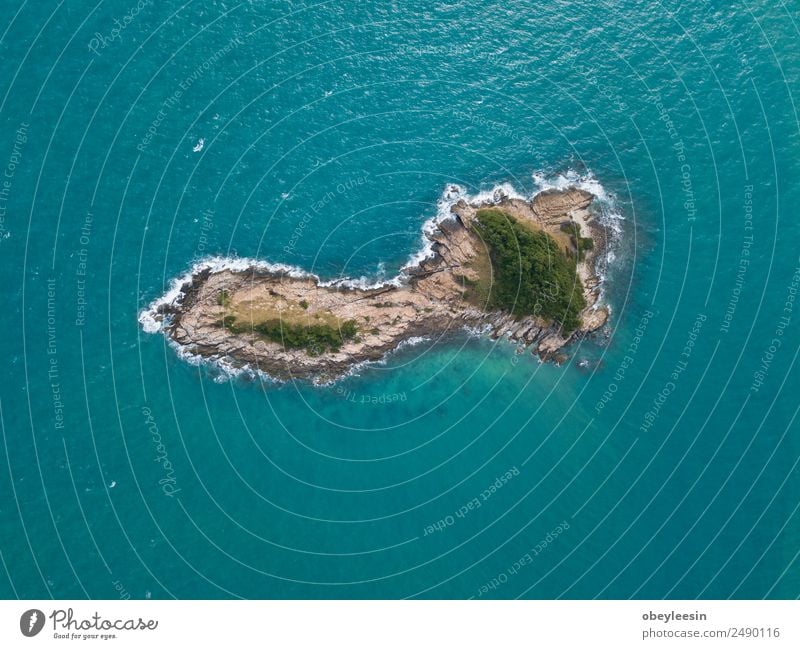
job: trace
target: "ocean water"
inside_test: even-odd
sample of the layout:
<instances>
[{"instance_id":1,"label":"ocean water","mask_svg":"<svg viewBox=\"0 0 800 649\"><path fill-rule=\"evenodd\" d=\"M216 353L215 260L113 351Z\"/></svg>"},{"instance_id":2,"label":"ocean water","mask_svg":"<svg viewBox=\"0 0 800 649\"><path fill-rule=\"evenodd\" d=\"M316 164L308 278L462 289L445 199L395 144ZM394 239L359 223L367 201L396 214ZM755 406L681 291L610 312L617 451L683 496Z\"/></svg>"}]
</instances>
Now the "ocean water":
<instances>
[{"instance_id":1,"label":"ocean water","mask_svg":"<svg viewBox=\"0 0 800 649\"><path fill-rule=\"evenodd\" d=\"M800 448L798 415L800 154L798 12L786 3L662 2L356 2L111 0L95 3L6 1L0 24L0 252L3 294L0 397L0 595L6 598L792 598L800 594ZM407 347L331 387L238 378L181 358L162 335L144 332L138 315L196 262L211 256L250 257L298 266L326 278L390 279L421 249L421 229L451 182L476 195L505 182L521 194L568 181L593 184L616 233L603 291L614 313L606 330L571 347L569 362L542 364L506 343L464 333Z\"/></svg>"}]
</instances>

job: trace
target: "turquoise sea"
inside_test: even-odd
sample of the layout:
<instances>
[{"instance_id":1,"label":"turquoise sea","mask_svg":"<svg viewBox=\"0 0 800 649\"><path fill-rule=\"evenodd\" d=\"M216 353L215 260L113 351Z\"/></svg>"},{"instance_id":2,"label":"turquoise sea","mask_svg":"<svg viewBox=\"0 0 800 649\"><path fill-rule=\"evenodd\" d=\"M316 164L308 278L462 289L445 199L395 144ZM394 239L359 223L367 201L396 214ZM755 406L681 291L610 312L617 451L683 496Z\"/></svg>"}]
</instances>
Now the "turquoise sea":
<instances>
[{"instance_id":1,"label":"turquoise sea","mask_svg":"<svg viewBox=\"0 0 800 649\"><path fill-rule=\"evenodd\" d=\"M0 239L2 314L0 401L0 597L13 598L796 598L800 592L800 366L800 223L800 13L795 2L635 2L495 1L100 0L96 3L6 0L0 22ZM197 261L210 256L251 257L300 266L323 277L390 278L421 248L420 232L449 183L476 194L507 182L519 193L570 181L590 184L603 195L602 210L617 230L604 290L613 313L607 330L570 348L570 360L558 366L516 354L509 343L463 334L410 346L330 387L235 378L182 359L161 335L144 332L139 314Z\"/></svg>"}]
</instances>

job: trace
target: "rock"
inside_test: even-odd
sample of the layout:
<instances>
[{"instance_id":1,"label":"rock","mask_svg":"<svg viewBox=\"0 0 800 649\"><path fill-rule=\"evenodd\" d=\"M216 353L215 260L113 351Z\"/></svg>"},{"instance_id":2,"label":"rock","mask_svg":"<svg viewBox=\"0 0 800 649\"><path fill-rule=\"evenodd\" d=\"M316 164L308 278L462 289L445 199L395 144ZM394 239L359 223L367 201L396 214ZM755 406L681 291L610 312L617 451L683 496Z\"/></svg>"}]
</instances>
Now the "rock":
<instances>
[{"instance_id":1,"label":"rock","mask_svg":"<svg viewBox=\"0 0 800 649\"><path fill-rule=\"evenodd\" d=\"M278 379L309 378L320 382L337 378L358 362L378 360L405 341L418 337L437 337L463 327L488 328L493 339L503 336L518 344L517 354L529 344L538 357L562 362L566 357L559 351L572 340L603 326L609 315L607 307L597 306L599 277L594 267L596 255L589 254L577 264L586 292L587 306L581 314L582 325L576 333L563 338L558 327L532 316L520 319L505 312L486 312L463 299L464 281L477 281L481 277L472 265L483 245L471 226L478 209L499 202L513 217L561 238L560 224L579 211L586 211L594 197L586 191L574 189L542 192L529 201L508 198L501 189L495 192L490 203L472 206L462 199L451 208L455 218L441 220L431 238L433 255L406 271L406 281L364 290L342 280L322 287L316 277L293 277L281 271L270 272L254 267L242 270L203 268L194 274L175 300L167 303L158 302L149 315L163 323L162 330L179 345L196 354L213 359L224 359L228 365L256 367ZM252 323L282 322L287 327L327 326L333 332L344 323L353 322L358 335L342 339L338 349L328 348L315 355L311 347L289 347L252 331ZM606 233L595 223L588 232L597 241ZM458 187L450 187L448 192L457 197Z\"/></svg>"}]
</instances>

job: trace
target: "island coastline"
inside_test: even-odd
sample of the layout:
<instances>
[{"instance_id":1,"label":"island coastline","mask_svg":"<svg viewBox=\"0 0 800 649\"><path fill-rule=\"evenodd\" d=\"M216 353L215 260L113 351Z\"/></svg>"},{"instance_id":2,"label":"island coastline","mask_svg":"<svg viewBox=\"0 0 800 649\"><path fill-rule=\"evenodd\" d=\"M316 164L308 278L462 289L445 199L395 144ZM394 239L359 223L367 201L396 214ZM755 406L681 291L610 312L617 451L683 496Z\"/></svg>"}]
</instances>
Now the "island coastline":
<instances>
[{"instance_id":1,"label":"island coastline","mask_svg":"<svg viewBox=\"0 0 800 649\"><path fill-rule=\"evenodd\" d=\"M196 265L190 274L173 283L173 289L142 312L140 321L147 332L161 331L187 357L206 360L230 370L250 370L277 380L307 379L319 384L334 381L367 363L378 362L398 348L422 339L437 338L467 329L481 331L494 338L504 338L544 360L564 361L566 346L603 326L609 317L609 307L600 299L610 232L593 207L595 195L576 186L540 191L529 199L514 196L501 189L475 200L463 195L458 186L449 186L445 193L450 209L423 229L424 250L393 279L372 284L346 278L328 281L294 267L251 260L215 259ZM566 331L562 324L535 312L513 313L511 309L491 308L493 258L483 238L484 220L489 218L529 229L571 259L582 297L574 331Z\"/></svg>"}]
</instances>

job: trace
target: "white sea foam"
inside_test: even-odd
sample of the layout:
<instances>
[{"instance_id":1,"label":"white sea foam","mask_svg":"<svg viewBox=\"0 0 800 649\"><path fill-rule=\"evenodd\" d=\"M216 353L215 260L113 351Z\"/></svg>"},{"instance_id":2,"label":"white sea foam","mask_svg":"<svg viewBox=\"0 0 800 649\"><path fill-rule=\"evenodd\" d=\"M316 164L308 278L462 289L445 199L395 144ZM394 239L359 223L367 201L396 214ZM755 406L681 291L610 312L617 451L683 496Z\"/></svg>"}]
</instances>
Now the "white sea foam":
<instances>
[{"instance_id":1,"label":"white sea foam","mask_svg":"<svg viewBox=\"0 0 800 649\"><path fill-rule=\"evenodd\" d=\"M452 207L457 203L462 200L474 206L497 203L504 198L515 198L526 200L531 198L520 193L509 183L503 183L473 195L468 194L465 188L456 184L451 184L446 187L437 202L437 210L435 215L424 222L422 226L420 249L411 255L401 270L402 274L417 267L425 260L434 256L432 237L442 222L453 218Z\"/></svg>"},{"instance_id":2,"label":"white sea foam","mask_svg":"<svg viewBox=\"0 0 800 649\"><path fill-rule=\"evenodd\" d=\"M182 299L184 285L191 281L192 275L192 271L182 276L172 280L170 287L165 294L155 300L144 310L140 314L138 320L145 332L150 333L155 333L161 330L163 323L163 316L159 311L160 307L174 304L178 302Z\"/></svg>"},{"instance_id":3,"label":"white sea foam","mask_svg":"<svg viewBox=\"0 0 800 649\"><path fill-rule=\"evenodd\" d=\"M382 366L387 364L388 357L391 352L388 352L379 359L373 360L366 360L360 361L348 367L347 371L340 376L325 380L318 378L313 380L314 384L320 386L332 386L341 381L349 377L358 377L363 369L370 367Z\"/></svg>"},{"instance_id":4,"label":"white sea foam","mask_svg":"<svg viewBox=\"0 0 800 649\"><path fill-rule=\"evenodd\" d=\"M616 259L615 251L617 238L622 232L622 225L625 219L618 205L617 198L614 193L607 190L590 170L582 174L570 169L559 174L548 176L542 173L534 173L532 176L537 192L553 189L563 190L572 187L576 187L592 193L595 197L596 215L598 219L607 229L611 237L606 243L603 259L599 261L595 270L600 280L600 296L594 308L598 308L602 304L609 308L605 299L605 290L606 270Z\"/></svg>"},{"instance_id":5,"label":"white sea foam","mask_svg":"<svg viewBox=\"0 0 800 649\"><path fill-rule=\"evenodd\" d=\"M599 201L608 202L612 200L612 198L592 172L588 171L584 174L580 174L574 170L570 170L551 176L547 176L539 171L532 174L533 181L538 191L553 189L563 190L572 187L576 187L590 192L597 197Z\"/></svg>"},{"instance_id":6,"label":"white sea foam","mask_svg":"<svg viewBox=\"0 0 800 649\"><path fill-rule=\"evenodd\" d=\"M421 245L419 250L411 255L401 271L406 271L417 267L425 260L434 256L432 238L442 221L453 218L451 207L467 196L464 188L458 185L452 184L446 187L437 202L437 211L435 215L424 222L421 229Z\"/></svg>"},{"instance_id":7,"label":"white sea foam","mask_svg":"<svg viewBox=\"0 0 800 649\"><path fill-rule=\"evenodd\" d=\"M318 282L319 287L335 287L365 290L369 290L383 288L391 285L400 287L406 279L404 275L398 275L388 280L372 279L365 276L356 279L352 278L341 278L333 280L323 281Z\"/></svg>"},{"instance_id":8,"label":"white sea foam","mask_svg":"<svg viewBox=\"0 0 800 649\"><path fill-rule=\"evenodd\" d=\"M394 349L393 352L407 347L412 347L421 344L430 340L430 337L420 336L414 336L400 342Z\"/></svg>"},{"instance_id":9,"label":"white sea foam","mask_svg":"<svg viewBox=\"0 0 800 649\"><path fill-rule=\"evenodd\" d=\"M490 323L485 323L487 324L471 326L469 325L464 325L462 328L465 333L471 338L482 337L492 331L493 327Z\"/></svg>"},{"instance_id":10,"label":"white sea foam","mask_svg":"<svg viewBox=\"0 0 800 649\"><path fill-rule=\"evenodd\" d=\"M609 192L590 171L582 174L572 170L550 176L537 172L532 175L535 191L533 195L524 195L509 183L503 183L471 195L461 185L451 184L446 187L437 202L436 214L424 222L421 229L421 247L408 260L396 277L384 279L385 265L381 262L378 266L378 277L342 278L322 281L319 276L296 266L244 257L230 257L216 256L200 260L186 273L172 280L167 291L148 305L139 315L138 319L145 333L158 333L170 319L160 312L163 307L179 305L184 296L184 288L188 286L194 276L204 271L217 272L225 270L240 272L251 270L268 273L282 273L295 278L314 279L320 287L336 287L366 290L386 287L391 285L400 287L409 280L409 271L417 267L425 260L434 256L432 237L438 229L440 223L453 218L452 207L462 199L473 206L495 204L506 198L529 200L537 193L550 189L580 188L593 194L600 209L599 217L604 224L616 232L622 231L618 222L624 220L613 193ZM247 365L238 366L223 358L208 358L191 352L186 348L170 340L180 357L194 365L204 364L220 372L213 379L220 382L243 376L250 378L280 382L275 378ZM378 361L365 361L353 366L347 374L353 376L364 366L386 363L385 357ZM463 327L469 336L482 336L492 327L488 325L484 327ZM425 342L426 338L414 337L402 342L395 350ZM606 250L606 263L611 263L615 257L610 245Z\"/></svg>"},{"instance_id":11,"label":"white sea foam","mask_svg":"<svg viewBox=\"0 0 800 649\"><path fill-rule=\"evenodd\" d=\"M194 264L188 272L171 281L169 289L160 297L149 304L147 308L140 313L138 320L145 332L150 333L156 333L162 329L165 323L163 315L159 312L162 307L180 304L184 296L184 289L191 281L194 276L204 271L217 272L225 270L240 272L251 270L262 272L282 273L297 278L312 278L318 281L319 277L295 266L279 263L273 263L246 257L228 257L216 256L204 259Z\"/></svg>"},{"instance_id":12,"label":"white sea foam","mask_svg":"<svg viewBox=\"0 0 800 649\"><path fill-rule=\"evenodd\" d=\"M424 222L421 229L421 244L419 249L410 256L399 275L386 280L379 264L378 277L341 278L322 281L319 276L292 265L271 262L245 257L212 257L199 261L185 274L172 281L166 293L151 303L138 317L144 331L154 333L162 329L164 318L159 312L160 307L179 304L183 296L183 287L197 274L204 271L217 272L224 270L239 272L250 270L261 272L283 273L292 277L314 279L322 287L336 287L366 290L394 286L402 286L409 278L409 271L419 266L424 260L433 257L433 236L442 222L453 218L452 207L462 200L474 206L497 203L506 198L529 200L533 196L525 196L509 183L503 183L471 195L461 185L451 184L446 187L437 202L436 214ZM591 172L580 174L572 169L553 176L547 176L542 173L534 173L532 177L537 191L577 187L590 192L597 197L603 223L619 231L619 225L613 222L623 218L617 208L616 199ZM607 261L612 262L615 256L610 248L607 252Z\"/></svg>"},{"instance_id":13,"label":"white sea foam","mask_svg":"<svg viewBox=\"0 0 800 649\"><path fill-rule=\"evenodd\" d=\"M210 376L215 383L225 383L237 379L257 380L274 383L284 383L281 380L263 371L248 364L239 365L235 364L225 357L208 357L193 352L189 348L169 339L169 344L176 351L176 355L182 360L193 366L202 367L209 371Z\"/></svg>"},{"instance_id":14,"label":"white sea foam","mask_svg":"<svg viewBox=\"0 0 800 649\"><path fill-rule=\"evenodd\" d=\"M554 189L561 190L574 187L590 192L595 196L600 209L599 217L604 225L611 228L617 233L621 232L621 227L619 222L625 220L619 209L616 196L607 190L591 171L582 174L570 169L564 172L550 176L537 171L531 175L538 194L538 192Z\"/></svg>"},{"instance_id":15,"label":"white sea foam","mask_svg":"<svg viewBox=\"0 0 800 649\"><path fill-rule=\"evenodd\" d=\"M529 200L531 196L520 193L509 183L502 183L487 190L480 191L476 195L466 197L467 202L473 206L477 206L498 203L505 198L525 200Z\"/></svg>"},{"instance_id":16,"label":"white sea foam","mask_svg":"<svg viewBox=\"0 0 800 649\"><path fill-rule=\"evenodd\" d=\"M346 372L340 376L326 381L314 380L315 385L327 386L331 386L348 377L358 377L363 369L370 367L383 366L387 365L390 358L399 351L405 348L412 347L431 340L431 338L427 337L414 336L402 341L395 347L387 351L381 358L373 360L364 360L350 366Z\"/></svg>"}]
</instances>

